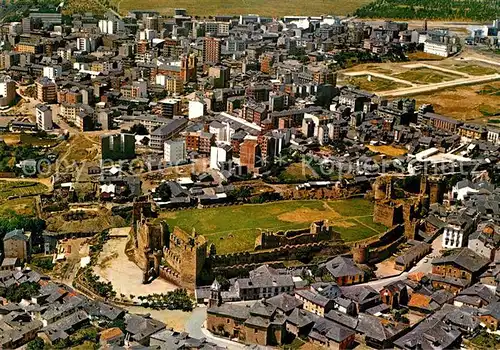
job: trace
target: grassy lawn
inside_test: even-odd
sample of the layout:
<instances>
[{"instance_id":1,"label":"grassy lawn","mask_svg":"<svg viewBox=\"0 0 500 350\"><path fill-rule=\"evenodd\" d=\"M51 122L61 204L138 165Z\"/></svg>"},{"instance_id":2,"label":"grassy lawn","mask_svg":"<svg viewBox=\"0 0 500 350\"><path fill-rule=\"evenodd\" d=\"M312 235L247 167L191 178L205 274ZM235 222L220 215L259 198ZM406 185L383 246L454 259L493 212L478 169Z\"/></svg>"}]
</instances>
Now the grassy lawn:
<instances>
[{"instance_id":1,"label":"grassy lawn","mask_svg":"<svg viewBox=\"0 0 500 350\"><path fill-rule=\"evenodd\" d=\"M189 232L194 228L199 234L203 234L208 240L216 245L219 254L241 251L253 250L256 238L262 229L275 230L273 231L306 228L313 221L328 219L335 229L340 232L343 239L347 241L355 241L375 235L384 231L385 227L372 223L373 207L372 203L363 199L353 199L349 200L327 201L318 200L284 201L271 203L202 209L196 209L161 213L160 218L165 219L171 227L177 226ZM356 221L361 218L364 221Z\"/></svg>"},{"instance_id":2,"label":"grassy lawn","mask_svg":"<svg viewBox=\"0 0 500 350\"><path fill-rule=\"evenodd\" d=\"M340 15L352 14L358 8L372 0L320 0L313 2L307 4L299 0L289 0L285 1L275 0L246 0L242 1L238 0L215 1L205 0L198 1L186 0L165 0L137 2L133 0L113 0L114 3L119 3L119 11L125 14L130 10L154 10L166 15L173 15L175 8L183 8L187 9L189 15L196 15L200 16L254 14L272 17L290 15L302 15L313 16L325 14Z\"/></svg>"},{"instance_id":3,"label":"grassy lawn","mask_svg":"<svg viewBox=\"0 0 500 350\"><path fill-rule=\"evenodd\" d=\"M24 181L0 181L0 187L2 190L0 193L0 199L5 199L10 196L29 195L34 195L39 194L47 190L47 187L41 183Z\"/></svg>"},{"instance_id":4,"label":"grassy lawn","mask_svg":"<svg viewBox=\"0 0 500 350\"><path fill-rule=\"evenodd\" d=\"M27 216L36 216L35 202L35 198L31 197L26 197L24 198L19 198L7 200L0 204L0 217L10 217L15 214Z\"/></svg>"},{"instance_id":5,"label":"grassy lawn","mask_svg":"<svg viewBox=\"0 0 500 350\"><path fill-rule=\"evenodd\" d=\"M441 82L454 80L458 78L459 76L443 73L432 69L426 68L417 68L401 73L394 75L395 77L415 83L426 84L439 83Z\"/></svg>"},{"instance_id":6,"label":"grassy lawn","mask_svg":"<svg viewBox=\"0 0 500 350\"><path fill-rule=\"evenodd\" d=\"M315 175L310 168L306 164L302 163L292 163L281 173L280 173L278 177L281 181L288 182L295 182L304 181L308 180L308 177L312 177Z\"/></svg>"},{"instance_id":7,"label":"grassy lawn","mask_svg":"<svg viewBox=\"0 0 500 350\"><path fill-rule=\"evenodd\" d=\"M445 58L444 57L437 55L432 54L423 52L421 51L415 51L417 52L410 53L407 55L410 60L415 61L437 61L442 60Z\"/></svg>"},{"instance_id":8,"label":"grassy lawn","mask_svg":"<svg viewBox=\"0 0 500 350\"><path fill-rule=\"evenodd\" d=\"M466 65L468 66L464 66L455 68L456 70L467 74L480 76L483 75L489 75L494 74L498 72L496 69L490 67L486 67L478 65Z\"/></svg>"},{"instance_id":9,"label":"grassy lawn","mask_svg":"<svg viewBox=\"0 0 500 350\"><path fill-rule=\"evenodd\" d=\"M367 76L357 76L355 77L350 77L346 80L349 84L357 86L360 89L372 92L385 91L395 90L400 88L409 87L409 85L403 84L386 79L376 77L372 76L370 82Z\"/></svg>"}]
</instances>

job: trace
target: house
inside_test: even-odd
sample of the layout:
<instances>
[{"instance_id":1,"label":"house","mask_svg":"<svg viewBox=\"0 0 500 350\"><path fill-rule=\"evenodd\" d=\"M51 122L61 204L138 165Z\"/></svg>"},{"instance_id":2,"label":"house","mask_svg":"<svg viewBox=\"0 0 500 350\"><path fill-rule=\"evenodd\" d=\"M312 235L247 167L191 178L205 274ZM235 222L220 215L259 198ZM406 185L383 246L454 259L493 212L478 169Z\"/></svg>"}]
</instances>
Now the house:
<instances>
[{"instance_id":1,"label":"house","mask_svg":"<svg viewBox=\"0 0 500 350\"><path fill-rule=\"evenodd\" d=\"M498 299L493 291L487 286L480 283L477 283L459 292L455 298L453 304L458 307L464 306L468 306L477 308L481 308L486 306L497 301Z\"/></svg>"},{"instance_id":2,"label":"house","mask_svg":"<svg viewBox=\"0 0 500 350\"><path fill-rule=\"evenodd\" d=\"M311 332L309 333L308 338L311 343L325 348L342 350L351 348L354 343L356 332L341 325L324 318L319 318L314 324Z\"/></svg>"},{"instance_id":3,"label":"house","mask_svg":"<svg viewBox=\"0 0 500 350\"><path fill-rule=\"evenodd\" d=\"M493 261L497 255L498 249L500 246L500 225L496 225L494 222L488 221L478 224L477 230L470 235L468 243L468 248L472 250L476 253L489 259Z\"/></svg>"},{"instance_id":4,"label":"house","mask_svg":"<svg viewBox=\"0 0 500 350\"><path fill-rule=\"evenodd\" d=\"M353 261L354 260L339 256L322 265L333 278L336 283L340 286L349 285L363 282L365 278L365 274L364 271L357 267Z\"/></svg>"},{"instance_id":5,"label":"house","mask_svg":"<svg viewBox=\"0 0 500 350\"><path fill-rule=\"evenodd\" d=\"M314 324L317 317L309 312L299 308L295 308L287 317L286 322L286 328L287 332L297 336L303 337L309 334Z\"/></svg>"},{"instance_id":6,"label":"house","mask_svg":"<svg viewBox=\"0 0 500 350\"><path fill-rule=\"evenodd\" d=\"M302 308L303 303L292 295L286 293L282 293L278 295L267 299L268 303L275 306L279 312L288 315L296 308Z\"/></svg>"},{"instance_id":7,"label":"house","mask_svg":"<svg viewBox=\"0 0 500 350\"><path fill-rule=\"evenodd\" d=\"M464 289L475 281L479 279L479 277L486 269L489 263L489 260L466 247L452 250L443 256L432 261L432 273L431 277L432 281L432 285L436 288L445 288L449 289L454 293Z\"/></svg>"},{"instance_id":8,"label":"house","mask_svg":"<svg viewBox=\"0 0 500 350\"><path fill-rule=\"evenodd\" d=\"M442 241L442 247L446 249L450 249L463 247L467 246L469 234L474 230L475 226L475 220L464 213L460 214L452 215L447 219L447 225L444 229Z\"/></svg>"},{"instance_id":9,"label":"house","mask_svg":"<svg viewBox=\"0 0 500 350\"><path fill-rule=\"evenodd\" d=\"M385 348L389 348L393 347L393 343L401 334L405 332L408 326L404 324L391 322L385 319L366 314L360 314L358 317L359 321L356 330L362 337L367 346L378 349Z\"/></svg>"},{"instance_id":10,"label":"house","mask_svg":"<svg viewBox=\"0 0 500 350\"><path fill-rule=\"evenodd\" d=\"M408 291L407 287L405 283L398 281L389 284L383 287L380 293L381 301L391 308L397 309L401 306L407 305L408 301Z\"/></svg>"},{"instance_id":11,"label":"house","mask_svg":"<svg viewBox=\"0 0 500 350\"><path fill-rule=\"evenodd\" d=\"M121 329L117 327L112 327L114 328L109 328L104 330L100 332L99 337L99 342L102 347L111 346L118 346L122 345L125 338L125 336Z\"/></svg>"},{"instance_id":12,"label":"house","mask_svg":"<svg viewBox=\"0 0 500 350\"><path fill-rule=\"evenodd\" d=\"M238 278L235 283L234 287L241 300L252 300L272 297L285 292L292 292L294 289L294 284L292 276L289 274L285 274L281 273L277 270L266 265L257 268L257 269L250 271L248 278Z\"/></svg>"},{"instance_id":13,"label":"house","mask_svg":"<svg viewBox=\"0 0 500 350\"><path fill-rule=\"evenodd\" d=\"M251 306L247 305L238 305L223 304L211 307L207 311L207 329L213 333L232 338L236 338L242 342L264 346L271 345L279 345L283 343L286 331L285 323L286 316L278 312L276 307L264 300L257 302Z\"/></svg>"},{"instance_id":14,"label":"house","mask_svg":"<svg viewBox=\"0 0 500 350\"><path fill-rule=\"evenodd\" d=\"M16 258L22 261L28 261L31 253L31 232L25 232L24 229L15 229L5 234L3 239L4 253L4 258Z\"/></svg>"},{"instance_id":15,"label":"house","mask_svg":"<svg viewBox=\"0 0 500 350\"><path fill-rule=\"evenodd\" d=\"M488 305L482 313L481 313L479 317L481 321L481 323L485 325L490 330L495 332L498 331L500 322L500 302L497 301Z\"/></svg>"},{"instance_id":16,"label":"house","mask_svg":"<svg viewBox=\"0 0 500 350\"><path fill-rule=\"evenodd\" d=\"M361 285L359 286L350 286L341 288L343 296L348 299L349 299L355 303L358 313L377 305L379 305L381 302L380 294L376 290L369 286L365 285Z\"/></svg>"},{"instance_id":17,"label":"house","mask_svg":"<svg viewBox=\"0 0 500 350\"><path fill-rule=\"evenodd\" d=\"M429 244L424 242L420 242L413 240L409 240L406 242L412 246L402 254L395 259L394 268L401 271L405 271L409 269L419 261L426 255L431 252L432 246Z\"/></svg>"},{"instance_id":18,"label":"house","mask_svg":"<svg viewBox=\"0 0 500 350\"><path fill-rule=\"evenodd\" d=\"M313 292L309 290L296 290L295 293L295 297L303 303L304 310L308 311L315 314L323 317L324 315L334 307L334 301L325 297L318 293Z\"/></svg>"},{"instance_id":19,"label":"house","mask_svg":"<svg viewBox=\"0 0 500 350\"><path fill-rule=\"evenodd\" d=\"M165 324L155 319L152 319L149 315L143 316L132 314L126 314L125 317L126 332L130 334L130 339L137 342L142 345L149 346L150 336L160 330L165 328Z\"/></svg>"},{"instance_id":20,"label":"house","mask_svg":"<svg viewBox=\"0 0 500 350\"><path fill-rule=\"evenodd\" d=\"M422 349L445 349L460 348L462 339L462 335L459 329L450 325L443 321L441 317L433 315L419 323L413 330L394 341L394 347L397 349L406 349L419 346Z\"/></svg>"}]
</instances>

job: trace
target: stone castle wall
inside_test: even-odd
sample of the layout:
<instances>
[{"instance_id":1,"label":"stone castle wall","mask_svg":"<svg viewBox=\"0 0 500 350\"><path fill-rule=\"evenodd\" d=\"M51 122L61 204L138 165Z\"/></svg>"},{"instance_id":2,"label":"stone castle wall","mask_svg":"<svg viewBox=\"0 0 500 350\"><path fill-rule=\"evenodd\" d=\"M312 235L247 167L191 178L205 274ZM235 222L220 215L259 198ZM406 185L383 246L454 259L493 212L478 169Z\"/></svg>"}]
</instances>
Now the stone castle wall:
<instances>
[{"instance_id":1,"label":"stone castle wall","mask_svg":"<svg viewBox=\"0 0 500 350\"><path fill-rule=\"evenodd\" d=\"M310 228L304 229L293 230L272 232L264 231L256 238L255 249L256 250L272 249L287 246L292 246L313 243L335 239L340 239L340 234L333 231L329 225L328 221L319 221L311 224Z\"/></svg>"}]
</instances>

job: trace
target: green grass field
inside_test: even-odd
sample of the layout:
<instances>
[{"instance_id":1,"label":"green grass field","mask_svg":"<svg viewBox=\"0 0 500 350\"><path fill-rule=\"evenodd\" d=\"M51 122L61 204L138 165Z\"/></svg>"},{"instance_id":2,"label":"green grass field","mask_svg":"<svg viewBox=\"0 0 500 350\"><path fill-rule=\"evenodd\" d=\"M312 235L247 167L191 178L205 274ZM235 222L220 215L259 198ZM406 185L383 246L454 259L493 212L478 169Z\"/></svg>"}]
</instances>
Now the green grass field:
<instances>
[{"instance_id":1,"label":"green grass field","mask_svg":"<svg viewBox=\"0 0 500 350\"><path fill-rule=\"evenodd\" d=\"M456 68L454 68L458 71L472 75L478 76L485 75L489 75L497 73L499 71L496 69L491 67L487 67L478 65L466 65L468 66L464 66Z\"/></svg>"},{"instance_id":2,"label":"green grass field","mask_svg":"<svg viewBox=\"0 0 500 350\"><path fill-rule=\"evenodd\" d=\"M415 83L426 84L439 83L441 82L454 80L459 78L459 76L450 74L443 73L432 69L426 68L417 68L405 72L394 75L394 77L405 80Z\"/></svg>"},{"instance_id":3,"label":"green grass field","mask_svg":"<svg viewBox=\"0 0 500 350\"><path fill-rule=\"evenodd\" d=\"M390 80L376 77L372 76L370 82L367 76L356 76L354 77L350 77L347 79L347 83L356 86L360 89L372 92L387 91L393 90L411 86L409 85L403 84Z\"/></svg>"},{"instance_id":4,"label":"green grass field","mask_svg":"<svg viewBox=\"0 0 500 350\"><path fill-rule=\"evenodd\" d=\"M41 183L24 181L0 181L0 188L1 190L0 195L0 199L5 199L11 196L19 196L34 195L42 193L47 190L47 187Z\"/></svg>"},{"instance_id":5,"label":"green grass field","mask_svg":"<svg viewBox=\"0 0 500 350\"><path fill-rule=\"evenodd\" d=\"M346 241L355 241L370 237L386 230L384 226L372 222L373 206L371 202L363 199L351 199L349 200L326 201L320 200L283 201L264 204L260 204L188 210L162 213L159 218L166 220L170 227L178 226L188 232L195 228L197 233L202 234L211 242L215 243L218 254L253 250L255 241L261 229L271 230L275 231L304 228L308 227L311 222L324 219L328 219L336 231L340 232L342 238Z\"/></svg>"},{"instance_id":6,"label":"green grass field","mask_svg":"<svg viewBox=\"0 0 500 350\"><path fill-rule=\"evenodd\" d=\"M175 8L185 8L191 16L202 16L254 14L271 17L279 17L287 15L304 15L313 16L325 14L338 15L344 15L351 14L358 8L370 2L372 0L320 0L305 4L305 3L299 0L289 0L285 1L275 0L234 0L218 1L202 0L198 1L186 0L164 0L137 2L133 0L113 0L113 3L119 4L119 12L126 14L129 10L154 10L166 15L173 15Z\"/></svg>"}]
</instances>

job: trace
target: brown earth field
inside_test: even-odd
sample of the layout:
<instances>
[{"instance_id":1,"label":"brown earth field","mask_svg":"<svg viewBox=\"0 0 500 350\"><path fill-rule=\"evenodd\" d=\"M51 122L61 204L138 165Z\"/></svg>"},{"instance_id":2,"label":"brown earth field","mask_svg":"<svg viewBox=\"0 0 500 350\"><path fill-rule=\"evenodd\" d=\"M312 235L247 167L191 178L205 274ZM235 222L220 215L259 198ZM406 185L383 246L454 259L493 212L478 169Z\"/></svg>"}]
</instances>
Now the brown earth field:
<instances>
[{"instance_id":1,"label":"brown earth field","mask_svg":"<svg viewBox=\"0 0 500 350\"><path fill-rule=\"evenodd\" d=\"M480 85L462 86L410 97L417 99L417 105L426 104L433 104L436 113L442 114L460 120L479 123L487 123L489 118L500 113L500 97L498 92L500 91L500 81Z\"/></svg>"}]
</instances>

